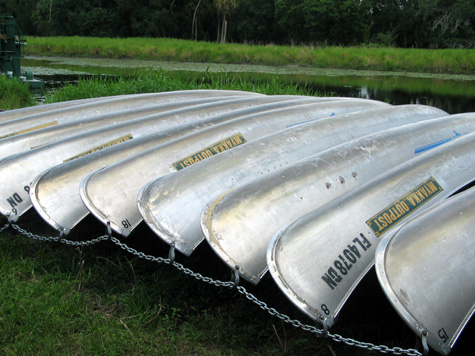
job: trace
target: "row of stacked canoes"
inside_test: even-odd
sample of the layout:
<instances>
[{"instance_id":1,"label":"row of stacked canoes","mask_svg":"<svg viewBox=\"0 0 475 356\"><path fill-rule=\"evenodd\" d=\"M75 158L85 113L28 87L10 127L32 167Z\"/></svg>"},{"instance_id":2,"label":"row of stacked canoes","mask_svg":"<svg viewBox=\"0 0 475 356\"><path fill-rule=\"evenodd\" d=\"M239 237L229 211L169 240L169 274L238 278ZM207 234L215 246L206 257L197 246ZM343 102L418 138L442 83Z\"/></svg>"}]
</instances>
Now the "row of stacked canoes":
<instances>
[{"instance_id":1,"label":"row of stacked canoes","mask_svg":"<svg viewBox=\"0 0 475 356\"><path fill-rule=\"evenodd\" d=\"M128 237L143 221L157 237L186 256L190 256L201 243L208 243L225 265L256 286L268 271L282 291L303 313L330 328L352 292L376 261L376 273L389 300L408 325L436 351L447 355L475 309L475 188L470 188L475 176L475 112L452 115L434 107L419 105L394 105L366 99L289 96L267 96L249 92L210 90L194 90L80 100L0 113L0 212L15 222L31 207L60 233L66 235L90 213L116 234Z\"/></svg>"}]
</instances>

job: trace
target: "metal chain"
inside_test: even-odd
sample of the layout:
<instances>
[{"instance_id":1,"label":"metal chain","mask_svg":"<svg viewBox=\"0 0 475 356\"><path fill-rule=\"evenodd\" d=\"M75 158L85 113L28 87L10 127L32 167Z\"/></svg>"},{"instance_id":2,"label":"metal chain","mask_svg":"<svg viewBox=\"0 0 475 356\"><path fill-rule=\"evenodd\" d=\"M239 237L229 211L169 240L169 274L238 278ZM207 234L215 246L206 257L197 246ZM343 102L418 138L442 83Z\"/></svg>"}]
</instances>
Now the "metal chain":
<instances>
[{"instance_id":1,"label":"metal chain","mask_svg":"<svg viewBox=\"0 0 475 356\"><path fill-rule=\"evenodd\" d=\"M205 277L200 274L193 271L176 262L169 259L147 255L134 249L119 241L118 239L111 237L112 241L127 252L150 261L172 265L182 272L206 283L221 287L234 288L248 299L265 311L274 316L295 327L315 334L319 336L328 336L336 342L342 342L348 345L374 351L378 351L382 353L390 353L396 355L423 356L420 352L414 349L404 349L399 347L389 348L388 346L362 342L349 338L344 338L340 335L331 333L323 329L319 329L314 326L305 324L284 314L279 312L275 309L267 306L267 304L259 299L249 292L242 286L235 286L234 282L226 282L213 279L209 277Z\"/></svg>"},{"instance_id":2,"label":"metal chain","mask_svg":"<svg viewBox=\"0 0 475 356\"><path fill-rule=\"evenodd\" d=\"M242 286L238 286L236 289L248 299L270 314L277 317L285 322L303 330L313 333L319 336L324 336L329 337L336 342L342 342L348 345L383 353L391 353L395 355L423 356L420 352L414 349L403 349L399 347L390 348L384 345L376 345L369 343L362 342L349 338L344 338L340 335L331 333L323 329L319 329L313 326L301 323L299 320L292 319L288 316L279 312L273 308L268 307L266 303L258 299L250 293Z\"/></svg>"},{"instance_id":3,"label":"metal chain","mask_svg":"<svg viewBox=\"0 0 475 356\"><path fill-rule=\"evenodd\" d=\"M76 241L65 239L60 236L55 237L51 236L48 237L44 236L36 235L23 229L15 224L6 224L0 232L4 230L6 227L10 226L17 231L23 235L27 237L38 241L59 242L68 245L77 247L94 245L100 242L105 241L109 239L109 235L104 235L97 238L85 241Z\"/></svg>"},{"instance_id":4,"label":"metal chain","mask_svg":"<svg viewBox=\"0 0 475 356\"><path fill-rule=\"evenodd\" d=\"M84 241L73 241L58 237L46 237L33 234L25 230L14 224L5 224L0 230L1 232L10 226L22 234L30 238L41 241L50 241L59 242L74 246L86 246L110 239L114 243L122 249L138 257L152 262L168 264L173 266L182 272L206 283L220 287L234 288L252 302L268 313L295 327L314 334L331 338L335 342L343 343L347 345L384 353L390 353L396 355L421 356L423 354L414 349L405 349L398 347L390 348L384 345L376 345L359 341L349 338L345 338L338 334L333 334L323 329L319 329L315 326L304 324L298 320L292 319L288 316L272 308L249 292L242 286L237 286L231 281L225 282L201 275L168 258L157 257L146 254L130 247L116 238L108 235L104 235L92 240Z\"/></svg>"},{"instance_id":5,"label":"metal chain","mask_svg":"<svg viewBox=\"0 0 475 356\"><path fill-rule=\"evenodd\" d=\"M209 277L206 277L189 269L185 267L181 264L174 261L168 258L156 257L149 255L147 255L142 252L140 252L119 241L117 238L111 237L110 240L124 250L134 255L150 261L172 265L180 271L186 274L204 282L210 284L221 287L234 288L234 282L226 282L215 280Z\"/></svg>"},{"instance_id":6,"label":"metal chain","mask_svg":"<svg viewBox=\"0 0 475 356\"><path fill-rule=\"evenodd\" d=\"M0 228L0 232L2 232L7 229L10 225L8 224L6 224Z\"/></svg>"}]
</instances>

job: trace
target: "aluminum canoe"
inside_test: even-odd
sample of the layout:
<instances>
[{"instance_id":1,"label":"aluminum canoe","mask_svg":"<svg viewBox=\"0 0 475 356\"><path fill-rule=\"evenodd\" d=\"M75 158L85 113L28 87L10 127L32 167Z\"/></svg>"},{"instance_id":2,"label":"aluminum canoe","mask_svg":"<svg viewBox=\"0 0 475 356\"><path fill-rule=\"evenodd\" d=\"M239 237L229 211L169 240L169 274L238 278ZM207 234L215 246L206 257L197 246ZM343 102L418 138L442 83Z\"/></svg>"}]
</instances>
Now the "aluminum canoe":
<instances>
[{"instance_id":1,"label":"aluminum canoe","mask_svg":"<svg viewBox=\"0 0 475 356\"><path fill-rule=\"evenodd\" d=\"M279 229L296 219L377 176L406 161L420 153L457 138L464 134L475 131L475 113L466 113L437 118L386 130L359 138L337 146L304 160L240 186L223 194L204 211L201 220L203 231L208 242L225 263L234 271L238 265L241 277L257 285L267 270L266 253L269 242Z\"/></svg>"},{"instance_id":2,"label":"aluminum canoe","mask_svg":"<svg viewBox=\"0 0 475 356\"><path fill-rule=\"evenodd\" d=\"M419 337L426 330L428 343L434 350L446 355L451 351L458 337L475 311L475 186L434 206L410 221L399 230L385 237L377 247L375 262L376 272L382 288L394 307L402 318Z\"/></svg>"},{"instance_id":3,"label":"aluminum canoe","mask_svg":"<svg viewBox=\"0 0 475 356\"><path fill-rule=\"evenodd\" d=\"M32 206L29 196L29 184L38 174L48 168L66 161L72 160L77 158L108 147L170 128L175 128L179 125L192 124L199 125L199 119L208 118L219 113L225 113L241 107L251 105L246 101L233 101L229 102L225 101L213 103L203 104L198 107L193 107L162 113L159 120L154 116L137 119L88 132L17 154L9 156L0 161L0 176L4 180L0 190L0 212L5 215L17 215L14 219L20 216Z\"/></svg>"},{"instance_id":4,"label":"aluminum canoe","mask_svg":"<svg viewBox=\"0 0 475 356\"><path fill-rule=\"evenodd\" d=\"M159 121L171 114L185 113L196 110L206 110L212 106L221 107L229 105L253 105L264 98L268 98L263 96L247 97L215 97L195 99L144 106L144 107L130 109L118 112L89 117L72 122L47 127L33 131L8 137L0 140L0 158L23 152L28 151L34 148L53 143L81 134L97 130L102 128L106 130L110 127L135 120ZM204 104L211 104L207 106Z\"/></svg>"},{"instance_id":5,"label":"aluminum canoe","mask_svg":"<svg viewBox=\"0 0 475 356\"><path fill-rule=\"evenodd\" d=\"M60 102L48 104L40 104L35 106L23 108L4 111L0 113L0 122L2 122L19 118L42 113L49 112L55 110L87 103L90 103L96 101L103 101L125 96L110 96L108 97L102 97L94 98L82 99L67 101Z\"/></svg>"},{"instance_id":6,"label":"aluminum canoe","mask_svg":"<svg viewBox=\"0 0 475 356\"><path fill-rule=\"evenodd\" d=\"M169 244L175 244L175 249L189 256L204 238L200 221L204 206L214 200L221 194L228 190L257 178L341 143L373 132L413 122L421 121L440 116L444 116L448 114L433 107L408 105L404 106L381 108L346 114L289 128L224 153L190 167L173 175L152 182L143 188L139 196L139 208L144 220L155 233Z\"/></svg>"},{"instance_id":7,"label":"aluminum canoe","mask_svg":"<svg viewBox=\"0 0 475 356\"><path fill-rule=\"evenodd\" d=\"M252 115L269 110L306 104L319 101L334 100L329 98L316 98L302 97L295 99L285 96L267 96L258 98L261 104L241 109L237 109L197 121L187 125L181 125L175 128L161 131L156 134L152 134L117 145L68 162L63 163L48 169L35 178L31 184L30 195L31 201L38 212L50 225L66 234L84 218L89 212L82 202L79 193L79 186L82 179L88 174L99 169L130 157L157 145L199 130L209 126L234 119L243 116Z\"/></svg>"},{"instance_id":8,"label":"aluminum canoe","mask_svg":"<svg viewBox=\"0 0 475 356\"><path fill-rule=\"evenodd\" d=\"M115 97L114 99L91 102L42 113L19 118L0 123L0 137L10 136L40 129L46 127L54 126L63 123L79 120L92 115L97 115L115 112L159 103L172 102L194 99L214 97L233 96L237 96L241 95L245 96L262 95L254 93L237 91L219 90L186 90L184 91L178 91L157 93L139 94L123 97Z\"/></svg>"},{"instance_id":9,"label":"aluminum canoe","mask_svg":"<svg viewBox=\"0 0 475 356\"><path fill-rule=\"evenodd\" d=\"M376 247L385 234L431 206L443 200L457 190L472 181L475 176L475 133L471 133L421 154L351 191L294 221L277 233L270 243L267 252L267 263L273 279L284 293L297 307L311 318L330 327L354 289L373 264Z\"/></svg>"},{"instance_id":10,"label":"aluminum canoe","mask_svg":"<svg viewBox=\"0 0 475 356\"><path fill-rule=\"evenodd\" d=\"M249 142L273 132L284 129L288 125L292 125L312 120L317 120L331 115L377 107L390 107L390 105L380 102L361 99L347 100L309 104L303 106L278 109L254 115L247 116L214 126L209 128L155 147L140 154L95 172L90 175L81 183L80 194L86 206L100 221L111 226L114 231L126 236L143 220L138 210L136 199L140 188L149 181L168 174L182 170L201 160L207 160L211 156L220 156L223 151L234 150L237 145L247 146Z\"/></svg>"},{"instance_id":11,"label":"aluminum canoe","mask_svg":"<svg viewBox=\"0 0 475 356\"><path fill-rule=\"evenodd\" d=\"M30 150L7 157L0 161L0 175L4 180L0 189L0 193L5 199L0 198L0 212L5 215L16 215L15 219L20 216L32 206L29 196L29 184L39 173L52 166L78 158L114 145L168 129L176 128L180 125L200 125L200 120L221 113L225 113L241 107L250 106L249 102L245 100L220 101L182 109L174 110L160 114L160 120L154 115L140 119L137 119L88 132Z\"/></svg>"}]
</instances>

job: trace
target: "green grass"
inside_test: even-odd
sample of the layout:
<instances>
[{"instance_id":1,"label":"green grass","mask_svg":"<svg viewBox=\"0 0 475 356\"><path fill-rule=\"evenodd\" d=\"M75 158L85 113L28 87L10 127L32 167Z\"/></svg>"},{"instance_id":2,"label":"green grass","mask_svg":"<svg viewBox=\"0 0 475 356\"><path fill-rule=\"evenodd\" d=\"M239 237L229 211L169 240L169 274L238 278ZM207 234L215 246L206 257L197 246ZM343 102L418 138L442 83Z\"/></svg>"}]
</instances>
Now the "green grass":
<instances>
[{"instance_id":1,"label":"green grass","mask_svg":"<svg viewBox=\"0 0 475 356\"><path fill-rule=\"evenodd\" d=\"M445 49L441 50L361 47L332 47L288 46L253 46L245 44L221 44L162 38L102 38L80 37L29 37L28 55L37 55L112 58L126 58L189 62L230 63L281 66L290 65L309 66L319 68L355 69L364 70L391 71L403 71L427 73L469 74L475 74L475 50L465 49Z\"/></svg>"},{"instance_id":2,"label":"green grass","mask_svg":"<svg viewBox=\"0 0 475 356\"><path fill-rule=\"evenodd\" d=\"M350 348L332 344L326 339L318 339L303 331L295 329L270 316L236 292L205 284L183 274L172 267L142 260L126 253L107 242L90 247L78 248L52 243L36 242L9 231L0 233L0 287L2 291L0 306L0 354L5 355L282 355L307 355L316 351L321 355L331 355L331 349L347 352ZM227 280L228 272L211 252L201 249L199 257L186 259L186 265L202 273ZM137 241L128 241L135 247L143 249L158 255L164 255L166 251L162 246L155 246L157 240L146 234ZM260 296L286 312L294 313L287 301L272 286ZM29 216L21 225L37 232L47 233L38 216ZM202 263L203 254L207 264Z\"/></svg>"},{"instance_id":3,"label":"green grass","mask_svg":"<svg viewBox=\"0 0 475 356\"><path fill-rule=\"evenodd\" d=\"M265 312L238 292L204 283L184 274L171 266L141 259L123 251L109 241L88 247L75 247L49 242L37 242L9 229L0 233L0 355L20 355L226 355L242 356L259 355L331 356L338 355L372 356L378 353L337 343L328 338L322 338L287 324ZM386 299L373 272L369 275L355 291L331 332L374 344L412 348L415 344L415 336L396 314ZM177 261L194 271L224 281L229 281L230 272L208 246L203 245L190 257L177 256ZM313 325L282 294L270 277L266 276L259 286L253 287L242 281L243 286L261 300L292 318ZM124 241L132 247L154 256L167 257L167 247L143 226L138 233ZM87 223L77 227L69 238L76 241L102 235L104 226L90 218ZM21 217L19 225L29 231L47 236L52 235L52 230L33 212ZM470 346L466 340L461 352L453 351L453 355L464 355ZM0 228L7 220L0 218Z\"/></svg>"},{"instance_id":4,"label":"green grass","mask_svg":"<svg viewBox=\"0 0 475 356\"><path fill-rule=\"evenodd\" d=\"M249 91L272 95L323 95L301 84L294 84L285 82L276 75L269 76L267 80L254 80L250 78L244 79L234 76L229 76L225 74L205 73L193 73L193 75L185 75L178 73L170 73L161 70L153 71L138 72L134 75L115 77L95 77L87 79L81 78L76 85L68 85L60 90L47 94L46 102L54 102L93 97L139 93L171 91L176 90L207 89L216 89Z\"/></svg>"},{"instance_id":5,"label":"green grass","mask_svg":"<svg viewBox=\"0 0 475 356\"><path fill-rule=\"evenodd\" d=\"M18 80L14 78L8 78L0 74L0 110L8 110L15 109L23 107L36 105L35 102L27 85L22 83Z\"/></svg>"}]
</instances>

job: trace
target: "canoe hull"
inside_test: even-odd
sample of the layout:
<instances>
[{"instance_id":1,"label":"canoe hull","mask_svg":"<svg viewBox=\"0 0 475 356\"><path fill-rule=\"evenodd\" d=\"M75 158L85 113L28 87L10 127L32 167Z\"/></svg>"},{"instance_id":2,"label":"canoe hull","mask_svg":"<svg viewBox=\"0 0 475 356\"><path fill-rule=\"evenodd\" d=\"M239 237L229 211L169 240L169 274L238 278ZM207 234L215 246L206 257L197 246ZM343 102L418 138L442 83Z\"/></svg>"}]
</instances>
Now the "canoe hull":
<instances>
[{"instance_id":1,"label":"canoe hull","mask_svg":"<svg viewBox=\"0 0 475 356\"><path fill-rule=\"evenodd\" d=\"M385 293L398 313L418 336L425 330L427 334L428 344L437 351L447 355L475 310L475 248L475 187L449 198L410 221L395 232L384 238L378 246L375 265L378 278Z\"/></svg>"},{"instance_id":2,"label":"canoe hull","mask_svg":"<svg viewBox=\"0 0 475 356\"><path fill-rule=\"evenodd\" d=\"M473 180L475 169L475 134L467 134L456 140L429 151L398 166L388 172L309 213L296 220L276 234L268 247L267 260L271 275L284 293L297 307L311 318L330 326L357 285L374 263L374 253L379 242L385 234L429 207L441 201L458 189Z\"/></svg>"},{"instance_id":3,"label":"canoe hull","mask_svg":"<svg viewBox=\"0 0 475 356\"><path fill-rule=\"evenodd\" d=\"M317 208L415 156L420 153L422 147L426 150L449 141L469 132L475 132L475 113L448 116L407 125L373 134L342 144L290 166L264 176L223 194L203 212L202 223L206 238L214 250L233 271L238 265L241 277L256 285L267 271L266 254L268 244L279 229L305 214Z\"/></svg>"}]
</instances>

